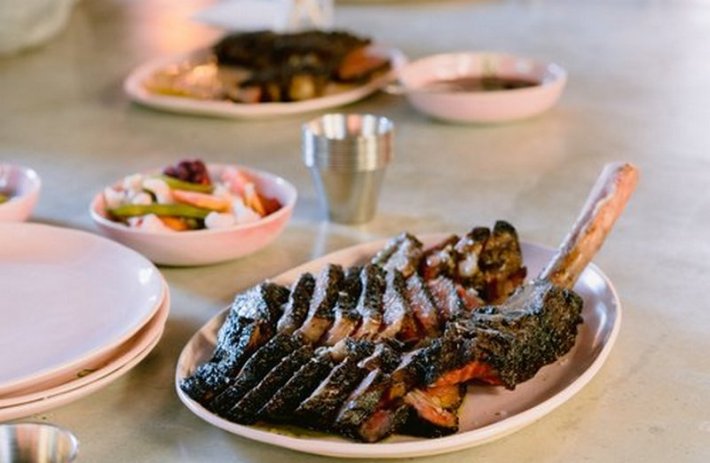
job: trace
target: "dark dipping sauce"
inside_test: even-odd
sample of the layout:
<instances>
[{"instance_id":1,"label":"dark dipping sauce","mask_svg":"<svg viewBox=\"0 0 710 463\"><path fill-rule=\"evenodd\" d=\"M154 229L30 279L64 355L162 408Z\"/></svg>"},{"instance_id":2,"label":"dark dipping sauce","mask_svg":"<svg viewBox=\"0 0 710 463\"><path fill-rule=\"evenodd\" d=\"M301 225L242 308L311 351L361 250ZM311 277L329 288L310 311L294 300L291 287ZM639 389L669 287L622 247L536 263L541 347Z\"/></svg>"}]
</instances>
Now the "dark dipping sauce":
<instances>
[{"instance_id":1,"label":"dark dipping sauce","mask_svg":"<svg viewBox=\"0 0 710 463\"><path fill-rule=\"evenodd\" d=\"M532 80L510 77L488 76L482 77L472 76L453 79L435 81L425 86L425 88L429 87L448 91L465 92L484 92L489 91L512 90L532 87L540 85L540 82Z\"/></svg>"}]
</instances>

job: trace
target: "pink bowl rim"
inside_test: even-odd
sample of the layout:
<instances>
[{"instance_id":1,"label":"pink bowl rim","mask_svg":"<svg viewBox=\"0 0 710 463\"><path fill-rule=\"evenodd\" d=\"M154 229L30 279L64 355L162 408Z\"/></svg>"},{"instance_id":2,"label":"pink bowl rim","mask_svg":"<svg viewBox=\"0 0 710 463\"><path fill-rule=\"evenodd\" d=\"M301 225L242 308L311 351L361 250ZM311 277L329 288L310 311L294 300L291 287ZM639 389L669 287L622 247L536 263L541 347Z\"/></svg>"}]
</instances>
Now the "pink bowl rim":
<instances>
[{"instance_id":1,"label":"pink bowl rim","mask_svg":"<svg viewBox=\"0 0 710 463\"><path fill-rule=\"evenodd\" d=\"M417 90L420 86L412 86L406 82L406 74L414 68L424 66L429 61L466 56L478 59L484 57L507 58L512 59L525 60L537 66L543 67L550 79L541 81L532 87L504 90L496 90L485 92L461 92L457 91L447 92L444 91L435 93L440 96L447 95L474 95L491 98L506 94L536 91L540 89L558 85L565 83L568 77L567 71L561 66L555 62L537 59L511 53L494 51L471 51L462 50L428 55L408 62L397 69L397 77L402 86L409 90ZM462 72L461 75L467 75Z\"/></svg>"},{"instance_id":2,"label":"pink bowl rim","mask_svg":"<svg viewBox=\"0 0 710 463\"><path fill-rule=\"evenodd\" d=\"M41 177L38 174L33 168L17 164L7 163L0 163L0 171L7 168L21 173L21 176L25 179L29 181L29 189L21 194L14 194L8 198L8 200L4 203L0 204L0 208L15 203L28 200L34 196L40 191L42 183Z\"/></svg>"}]
</instances>

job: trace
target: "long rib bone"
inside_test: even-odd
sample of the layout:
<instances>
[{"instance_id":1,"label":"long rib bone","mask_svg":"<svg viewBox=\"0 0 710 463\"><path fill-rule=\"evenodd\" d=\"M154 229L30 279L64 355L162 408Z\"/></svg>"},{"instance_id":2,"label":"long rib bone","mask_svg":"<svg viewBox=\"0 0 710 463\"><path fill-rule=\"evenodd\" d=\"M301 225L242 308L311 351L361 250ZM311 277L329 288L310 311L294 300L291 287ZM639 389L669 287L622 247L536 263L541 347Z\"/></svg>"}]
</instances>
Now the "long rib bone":
<instances>
[{"instance_id":1,"label":"long rib bone","mask_svg":"<svg viewBox=\"0 0 710 463\"><path fill-rule=\"evenodd\" d=\"M633 165L626 163L610 163L605 166L589 195L577 220L559 248L558 252L547 266L540 274L538 279L547 280L561 287L568 288L572 287L581 273L600 248L615 222L622 212L638 182L638 170Z\"/></svg>"}]
</instances>

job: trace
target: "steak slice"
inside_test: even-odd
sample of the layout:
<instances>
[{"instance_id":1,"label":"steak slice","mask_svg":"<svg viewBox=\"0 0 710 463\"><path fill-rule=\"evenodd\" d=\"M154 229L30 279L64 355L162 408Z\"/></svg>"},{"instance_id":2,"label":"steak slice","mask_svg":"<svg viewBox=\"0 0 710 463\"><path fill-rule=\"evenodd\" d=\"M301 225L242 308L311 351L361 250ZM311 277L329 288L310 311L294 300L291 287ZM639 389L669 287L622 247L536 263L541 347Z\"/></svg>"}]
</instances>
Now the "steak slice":
<instances>
[{"instance_id":1,"label":"steak slice","mask_svg":"<svg viewBox=\"0 0 710 463\"><path fill-rule=\"evenodd\" d=\"M225 416L235 404L250 390L261 381L266 374L283 358L293 351L303 346L304 342L299 336L293 336L283 333L279 333L255 352L246 362L230 385L212 400L209 405L210 409L221 416Z\"/></svg>"},{"instance_id":2,"label":"steak slice","mask_svg":"<svg viewBox=\"0 0 710 463\"><path fill-rule=\"evenodd\" d=\"M295 373L264 405L258 414L278 422L286 422L292 419L295 410L316 388L330 372L335 365L328 348L319 348L313 357L299 369Z\"/></svg>"},{"instance_id":3,"label":"steak slice","mask_svg":"<svg viewBox=\"0 0 710 463\"><path fill-rule=\"evenodd\" d=\"M387 272L386 279L386 287L383 299L384 310L383 319L383 328L379 334L379 338L395 338L406 344L412 344L419 340L420 336L419 332L411 307L407 298L407 285L403 274L395 269Z\"/></svg>"},{"instance_id":4,"label":"steak slice","mask_svg":"<svg viewBox=\"0 0 710 463\"><path fill-rule=\"evenodd\" d=\"M466 392L466 387L462 384L451 385L428 388L423 390L417 389L408 393L404 398L404 402L407 406L408 411L406 420L397 431L407 434L425 437L439 437L455 433L459 428L459 421L457 412L464 399Z\"/></svg>"},{"instance_id":5,"label":"steak slice","mask_svg":"<svg viewBox=\"0 0 710 463\"><path fill-rule=\"evenodd\" d=\"M468 313L466 307L457 290L456 284L450 279L444 276L440 276L432 280L427 281L427 285L438 309L438 313L441 320L444 324L451 320Z\"/></svg>"},{"instance_id":6,"label":"steak slice","mask_svg":"<svg viewBox=\"0 0 710 463\"><path fill-rule=\"evenodd\" d=\"M213 391L220 391L229 385L231 378L231 366L226 363L214 362L209 361L198 366L193 374L183 379L180 383L180 389L187 394L190 398L203 405L213 398L215 394Z\"/></svg>"},{"instance_id":7,"label":"steak slice","mask_svg":"<svg viewBox=\"0 0 710 463\"><path fill-rule=\"evenodd\" d=\"M335 319L326 337L325 344L332 346L353 333L357 327L362 317L357 310L357 305L362 289L362 284L361 277L362 267L351 267L347 269L345 278L342 289L339 293L337 302L334 310L335 314Z\"/></svg>"},{"instance_id":8,"label":"steak slice","mask_svg":"<svg viewBox=\"0 0 710 463\"><path fill-rule=\"evenodd\" d=\"M460 238L454 245L452 251L454 258L454 265L450 272L445 273L445 275L458 281L464 282L468 285L480 289L484 287L484 278L479 263L483 250L491 236L491 230L486 227L475 227L468 233Z\"/></svg>"},{"instance_id":9,"label":"steak slice","mask_svg":"<svg viewBox=\"0 0 710 463\"><path fill-rule=\"evenodd\" d=\"M425 281L417 274L416 274L407 279L407 298L411 305L412 311L423 335L428 338L437 337L440 333L440 322L437 308L432 296Z\"/></svg>"},{"instance_id":10,"label":"steak slice","mask_svg":"<svg viewBox=\"0 0 710 463\"><path fill-rule=\"evenodd\" d=\"M357 433L354 437L365 442L376 442L393 433L398 431L408 420L410 413L410 407L406 404L402 404L394 408L382 408L378 409L361 425L357 428Z\"/></svg>"},{"instance_id":11,"label":"steak slice","mask_svg":"<svg viewBox=\"0 0 710 463\"><path fill-rule=\"evenodd\" d=\"M234 348L239 344L244 328L255 322L263 322L271 326L280 315L282 305L286 302L289 292L287 288L270 282L265 282L237 295L232 303L227 317L219 331L212 361L217 361L234 355Z\"/></svg>"},{"instance_id":12,"label":"steak slice","mask_svg":"<svg viewBox=\"0 0 710 463\"><path fill-rule=\"evenodd\" d=\"M522 266L522 254L516 230L512 225L504 221L497 221L490 236L486 241L478 259L478 266L480 273L475 272L471 279L474 287L486 302L490 304L498 304L506 300L523 281L526 275L526 268Z\"/></svg>"},{"instance_id":13,"label":"steak slice","mask_svg":"<svg viewBox=\"0 0 710 463\"><path fill-rule=\"evenodd\" d=\"M338 412L335 422L335 429L345 435L355 438L361 439L359 429L362 424L379 408L381 400L386 397L385 393L387 392L390 381L389 373L396 367L400 360L399 352L391 347L386 343L377 344L375 352L369 357L363 360L359 365L366 373L363 379L348 397Z\"/></svg>"},{"instance_id":14,"label":"steak slice","mask_svg":"<svg viewBox=\"0 0 710 463\"><path fill-rule=\"evenodd\" d=\"M398 270L406 277L416 273L423 256L423 244L414 236L408 233L402 233L388 242L384 249L379 252L371 259L371 263L380 266L386 270Z\"/></svg>"},{"instance_id":15,"label":"steak slice","mask_svg":"<svg viewBox=\"0 0 710 463\"><path fill-rule=\"evenodd\" d=\"M434 279L441 275L452 276L456 274L457 259L457 255L455 251L455 246L459 239L458 235L451 235L441 242L433 246L425 251L421 260L419 274L426 280Z\"/></svg>"},{"instance_id":16,"label":"steak slice","mask_svg":"<svg viewBox=\"0 0 710 463\"><path fill-rule=\"evenodd\" d=\"M367 341L348 341L348 349L349 353L345 359L335 367L313 392L298 407L295 412L300 422L308 427L327 430L335 419L340 408L351 392L363 380L367 370L359 365L362 360L372 354L374 350L374 343Z\"/></svg>"},{"instance_id":17,"label":"steak slice","mask_svg":"<svg viewBox=\"0 0 710 463\"><path fill-rule=\"evenodd\" d=\"M311 343L317 343L330 326L334 319L333 309L336 303L341 288L343 283L344 275L341 265L329 264L317 276L314 290L307 317L303 324L298 330Z\"/></svg>"},{"instance_id":18,"label":"steak slice","mask_svg":"<svg viewBox=\"0 0 710 463\"><path fill-rule=\"evenodd\" d=\"M356 307L357 312L362 316L362 322L353 337L360 338L374 339L379 331L382 323L383 309L383 297L386 283L384 270L379 265L369 264L363 268L361 275L362 291Z\"/></svg>"},{"instance_id":19,"label":"steak slice","mask_svg":"<svg viewBox=\"0 0 710 463\"><path fill-rule=\"evenodd\" d=\"M233 302L225 322L219 330L214 354L212 360L198 367L194 373L181 382L181 389L199 403L205 405L225 389L251 354L272 337L275 331L276 322L281 312L281 306L288 296L288 290L282 286L266 282L238 295Z\"/></svg>"},{"instance_id":20,"label":"steak slice","mask_svg":"<svg viewBox=\"0 0 710 463\"><path fill-rule=\"evenodd\" d=\"M289 299L285 307L282 315L277 324L277 331L282 333L291 334L297 329L301 327L307 316L311 298L312 298L315 286L315 278L311 274L306 272L300 276L298 280L293 284Z\"/></svg>"},{"instance_id":21,"label":"steak slice","mask_svg":"<svg viewBox=\"0 0 710 463\"><path fill-rule=\"evenodd\" d=\"M248 392L226 412L223 416L231 421L242 424L252 424L260 418L262 409L267 402L274 396L281 387L289 381L293 376L313 355L313 348L309 345L305 345L292 352L271 369L261 381L252 389Z\"/></svg>"}]
</instances>

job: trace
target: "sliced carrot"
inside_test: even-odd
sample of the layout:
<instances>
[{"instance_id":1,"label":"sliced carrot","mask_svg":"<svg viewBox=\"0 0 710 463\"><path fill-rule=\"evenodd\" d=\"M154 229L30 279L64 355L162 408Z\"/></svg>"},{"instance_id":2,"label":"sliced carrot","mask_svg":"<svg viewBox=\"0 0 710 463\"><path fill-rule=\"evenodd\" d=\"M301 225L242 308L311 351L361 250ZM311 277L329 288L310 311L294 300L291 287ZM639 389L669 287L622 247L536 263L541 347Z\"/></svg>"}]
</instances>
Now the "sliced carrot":
<instances>
[{"instance_id":1,"label":"sliced carrot","mask_svg":"<svg viewBox=\"0 0 710 463\"><path fill-rule=\"evenodd\" d=\"M163 224L172 229L176 231L182 231L190 229L188 225L182 218L171 216L159 216L159 218L163 223Z\"/></svg>"},{"instance_id":2,"label":"sliced carrot","mask_svg":"<svg viewBox=\"0 0 710 463\"><path fill-rule=\"evenodd\" d=\"M244 195L245 204L257 213L262 217L266 215L266 209L262 203L261 199L254 189L247 189L245 196Z\"/></svg>"},{"instance_id":3,"label":"sliced carrot","mask_svg":"<svg viewBox=\"0 0 710 463\"><path fill-rule=\"evenodd\" d=\"M225 212L229 210L231 204L226 199L203 193L180 190L172 190L173 197L177 202L188 204L195 206L220 212Z\"/></svg>"},{"instance_id":4,"label":"sliced carrot","mask_svg":"<svg viewBox=\"0 0 710 463\"><path fill-rule=\"evenodd\" d=\"M257 192L257 195L265 211L265 215L268 215L280 209L282 204L275 198L268 197L261 194Z\"/></svg>"}]
</instances>

